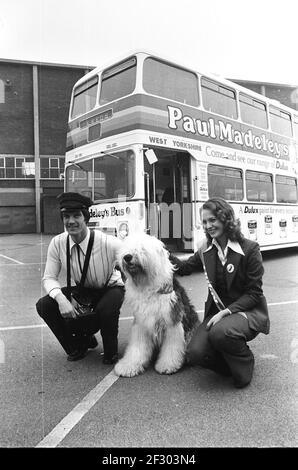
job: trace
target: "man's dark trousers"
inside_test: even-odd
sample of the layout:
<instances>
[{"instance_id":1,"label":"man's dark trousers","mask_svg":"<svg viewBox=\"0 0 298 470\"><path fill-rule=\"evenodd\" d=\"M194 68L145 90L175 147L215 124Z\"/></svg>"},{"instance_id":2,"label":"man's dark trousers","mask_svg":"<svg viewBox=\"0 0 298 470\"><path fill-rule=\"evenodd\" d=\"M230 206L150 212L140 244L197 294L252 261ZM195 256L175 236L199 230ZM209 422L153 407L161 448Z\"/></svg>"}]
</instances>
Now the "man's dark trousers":
<instances>
[{"instance_id":1,"label":"man's dark trousers","mask_svg":"<svg viewBox=\"0 0 298 470\"><path fill-rule=\"evenodd\" d=\"M59 308L58 303L48 295L40 299L36 305L37 311L41 318L45 321L56 337L67 354L70 354L77 349L86 345L90 336L101 330L105 357L111 357L117 353L118 345L118 326L120 311L124 296L124 287L116 287L109 287L102 289L87 289L92 295L92 302L95 307L95 314L87 317L82 317L74 319L64 319L61 314ZM67 289L65 286L62 290L63 294L66 295Z\"/></svg>"}]
</instances>

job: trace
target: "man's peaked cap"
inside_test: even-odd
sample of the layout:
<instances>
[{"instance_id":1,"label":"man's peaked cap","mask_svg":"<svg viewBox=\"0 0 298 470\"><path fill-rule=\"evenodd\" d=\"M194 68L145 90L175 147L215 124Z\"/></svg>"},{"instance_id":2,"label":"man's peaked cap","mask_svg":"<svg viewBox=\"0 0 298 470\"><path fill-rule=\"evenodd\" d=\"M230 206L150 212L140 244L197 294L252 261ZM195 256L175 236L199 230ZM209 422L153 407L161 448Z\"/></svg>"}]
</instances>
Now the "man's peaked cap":
<instances>
[{"instance_id":1,"label":"man's peaked cap","mask_svg":"<svg viewBox=\"0 0 298 470\"><path fill-rule=\"evenodd\" d=\"M82 209L88 209L93 203L91 199L79 193L71 192L64 192L57 196L57 197L60 207L61 212L69 210Z\"/></svg>"}]
</instances>

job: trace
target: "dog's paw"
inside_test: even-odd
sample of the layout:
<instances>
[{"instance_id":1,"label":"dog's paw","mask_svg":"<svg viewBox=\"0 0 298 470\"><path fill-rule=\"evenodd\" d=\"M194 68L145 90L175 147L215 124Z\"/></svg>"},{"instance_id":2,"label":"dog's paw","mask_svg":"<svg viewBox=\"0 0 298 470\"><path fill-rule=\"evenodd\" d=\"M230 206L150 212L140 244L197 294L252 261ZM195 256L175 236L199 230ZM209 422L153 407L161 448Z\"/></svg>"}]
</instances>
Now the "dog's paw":
<instances>
[{"instance_id":1,"label":"dog's paw","mask_svg":"<svg viewBox=\"0 0 298 470\"><path fill-rule=\"evenodd\" d=\"M172 374L176 372L182 367L182 363L181 362L177 363L171 363L163 361L157 361L154 368L160 374Z\"/></svg>"},{"instance_id":2,"label":"dog's paw","mask_svg":"<svg viewBox=\"0 0 298 470\"><path fill-rule=\"evenodd\" d=\"M144 368L143 367L139 365L129 364L125 361L120 360L115 366L114 369L115 374L119 376L126 377L133 377L143 372Z\"/></svg>"}]
</instances>

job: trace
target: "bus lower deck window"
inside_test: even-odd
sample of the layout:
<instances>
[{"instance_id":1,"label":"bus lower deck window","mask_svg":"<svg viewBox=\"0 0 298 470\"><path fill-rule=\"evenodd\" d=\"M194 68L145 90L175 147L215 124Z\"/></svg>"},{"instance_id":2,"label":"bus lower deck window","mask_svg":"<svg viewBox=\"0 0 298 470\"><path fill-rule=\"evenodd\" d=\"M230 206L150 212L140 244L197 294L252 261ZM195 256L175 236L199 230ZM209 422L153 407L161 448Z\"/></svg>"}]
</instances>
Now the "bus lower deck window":
<instances>
[{"instance_id":1,"label":"bus lower deck window","mask_svg":"<svg viewBox=\"0 0 298 470\"><path fill-rule=\"evenodd\" d=\"M235 200L239 201L243 199L243 182L242 171L238 169L216 165L211 165L211 163L208 167L208 177L209 197L217 196L229 200Z\"/></svg>"},{"instance_id":2,"label":"bus lower deck window","mask_svg":"<svg viewBox=\"0 0 298 470\"><path fill-rule=\"evenodd\" d=\"M297 182L296 178L279 175L276 175L275 181L276 183L276 192L277 202L286 203L297 203Z\"/></svg>"},{"instance_id":3,"label":"bus lower deck window","mask_svg":"<svg viewBox=\"0 0 298 470\"><path fill-rule=\"evenodd\" d=\"M260 172L250 171L246 171L246 183L247 201L273 202L273 179L271 174L264 173Z\"/></svg>"}]
</instances>

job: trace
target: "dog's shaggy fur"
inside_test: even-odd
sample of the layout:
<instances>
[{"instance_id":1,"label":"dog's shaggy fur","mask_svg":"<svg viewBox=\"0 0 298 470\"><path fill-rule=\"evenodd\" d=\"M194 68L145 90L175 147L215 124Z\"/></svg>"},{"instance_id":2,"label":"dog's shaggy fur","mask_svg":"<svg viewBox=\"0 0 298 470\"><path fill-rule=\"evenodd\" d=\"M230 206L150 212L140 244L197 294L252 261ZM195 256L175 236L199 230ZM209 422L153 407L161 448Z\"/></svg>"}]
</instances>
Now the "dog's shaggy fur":
<instances>
[{"instance_id":1,"label":"dog's shaggy fur","mask_svg":"<svg viewBox=\"0 0 298 470\"><path fill-rule=\"evenodd\" d=\"M159 354L154 368L158 373L170 374L179 370L184 362L185 350L194 326L198 321L198 316L190 302L184 289L173 275L174 268L169 259L169 255L162 242L156 238L145 234L134 237L128 237L124 242L119 254L119 263L127 278L125 285L125 296L124 303L127 311L134 315L134 320L131 333L131 337L123 358L115 366L115 373L120 376L131 377L143 372L156 351Z\"/></svg>"}]
</instances>

